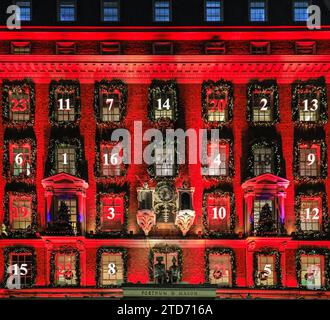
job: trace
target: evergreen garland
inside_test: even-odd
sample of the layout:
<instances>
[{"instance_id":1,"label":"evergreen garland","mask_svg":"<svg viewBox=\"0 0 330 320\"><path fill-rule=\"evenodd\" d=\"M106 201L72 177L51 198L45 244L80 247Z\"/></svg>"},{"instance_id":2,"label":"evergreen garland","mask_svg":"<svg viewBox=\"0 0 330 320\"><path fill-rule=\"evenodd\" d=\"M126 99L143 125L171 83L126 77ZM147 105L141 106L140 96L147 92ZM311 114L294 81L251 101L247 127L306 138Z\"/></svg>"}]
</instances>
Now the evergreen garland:
<instances>
[{"instance_id":1,"label":"evergreen garland","mask_svg":"<svg viewBox=\"0 0 330 320\"><path fill-rule=\"evenodd\" d=\"M298 239L302 239L315 240L329 238L329 222L327 202L327 196L325 192L317 192L310 190L303 192L298 192L295 197L295 215L296 221L295 223L297 232L295 233L294 238ZM322 223L320 231L303 231L301 228L300 209L301 211L301 199L304 197L317 197L321 198L322 204Z\"/></svg>"},{"instance_id":2,"label":"evergreen garland","mask_svg":"<svg viewBox=\"0 0 330 320\"><path fill-rule=\"evenodd\" d=\"M150 281L154 281L154 254L157 253L167 254L170 253L178 253L178 259L179 277L178 281L179 283L182 279L182 275L183 257L182 249L178 246L172 245L171 246L166 244L167 245L156 245L150 250L149 257L149 279Z\"/></svg>"},{"instance_id":3,"label":"evergreen garland","mask_svg":"<svg viewBox=\"0 0 330 320\"><path fill-rule=\"evenodd\" d=\"M247 93L247 119L251 125L266 126L272 126L280 122L279 105L279 97L278 88L276 80L266 80L261 82L257 81L251 81L248 86ZM265 98L267 97L266 93L270 91L273 97L272 114L272 121L255 121L253 118L253 112L254 108L253 101L253 96L255 91L259 91L261 96Z\"/></svg>"},{"instance_id":4,"label":"evergreen garland","mask_svg":"<svg viewBox=\"0 0 330 320\"><path fill-rule=\"evenodd\" d=\"M31 267L31 282L26 284L22 284L20 285L24 288L31 288L35 286L37 261L35 251L33 247L6 247L4 250L4 277L2 287L6 288L7 281L9 276L9 274L7 271L10 266L10 254L14 253L18 254L22 253L26 253L31 254L32 258Z\"/></svg>"},{"instance_id":5,"label":"evergreen garland","mask_svg":"<svg viewBox=\"0 0 330 320\"><path fill-rule=\"evenodd\" d=\"M273 163L274 167L273 174L279 176L283 176L282 167L283 160L282 153L280 145L278 141L269 141L265 139L262 138L252 144L249 149L248 154L247 167L246 165L247 175L247 179L251 179L251 178L255 177L254 170L254 150L260 148L271 148L273 152Z\"/></svg>"},{"instance_id":6,"label":"evergreen garland","mask_svg":"<svg viewBox=\"0 0 330 320\"><path fill-rule=\"evenodd\" d=\"M327 165L328 167L327 160L327 147L325 141L320 139L308 140L308 141L301 139L299 139L299 140L295 142L294 150L293 165L293 171L296 182L307 184L308 183L322 183L325 178L326 180L327 176ZM320 145L321 153L320 165L321 169L320 172L320 176L316 177L304 177L300 176L299 170L300 164L300 150L299 145L302 144L306 144L310 145L315 144Z\"/></svg>"},{"instance_id":7,"label":"evergreen garland","mask_svg":"<svg viewBox=\"0 0 330 320\"><path fill-rule=\"evenodd\" d=\"M64 247L59 250L56 250L51 253L50 262L50 287L79 287L80 285L80 254L78 250L74 248L66 247ZM66 285L64 286L58 285L57 286L55 282L56 266L55 262L56 254L72 254L72 252L75 256L75 266L76 280L76 284L74 285Z\"/></svg>"},{"instance_id":8,"label":"evergreen garland","mask_svg":"<svg viewBox=\"0 0 330 320\"><path fill-rule=\"evenodd\" d=\"M148 90L148 117L153 124L157 128L168 128L172 127L177 120L179 116L178 105L178 87L176 81L174 80L162 81L164 80L153 80ZM170 93L173 99L173 104L172 108L173 112L173 119L166 118L156 119L155 116L155 112L153 104L154 100L157 95L165 94Z\"/></svg>"},{"instance_id":9,"label":"evergreen garland","mask_svg":"<svg viewBox=\"0 0 330 320\"><path fill-rule=\"evenodd\" d=\"M233 117L233 107L234 103L233 92L233 84L230 82L222 79L215 82L211 80L204 81L202 85L202 91L201 95L202 101L202 118L207 127L211 128L215 128L229 125L232 121ZM223 122L219 121L208 121L208 110L207 101L208 91L212 91L210 90L217 91L227 91L228 97L227 106L226 104L227 112L227 121Z\"/></svg>"},{"instance_id":10,"label":"evergreen garland","mask_svg":"<svg viewBox=\"0 0 330 320\"><path fill-rule=\"evenodd\" d=\"M99 82L95 81L94 92L94 109L96 121L98 126L104 128L108 128L123 127L123 122L126 116L127 112L127 107L128 89L127 85L123 81L116 79L110 80L112 81L107 80L103 80ZM101 114L100 97L100 93L105 93L110 94L118 92L120 96L120 122L107 121L103 121Z\"/></svg>"},{"instance_id":11,"label":"evergreen garland","mask_svg":"<svg viewBox=\"0 0 330 320\"><path fill-rule=\"evenodd\" d=\"M230 261L231 265L232 281L231 287L236 287L236 262L235 253L232 249L228 248L206 248L205 253L205 283L209 284L210 282L210 265L209 256L212 254L218 255L229 254L230 256Z\"/></svg>"},{"instance_id":12,"label":"evergreen garland","mask_svg":"<svg viewBox=\"0 0 330 320\"><path fill-rule=\"evenodd\" d=\"M307 81L297 81L292 84L292 119L295 123L297 125L303 128L308 128L313 127L319 125L323 125L328 122L327 101L326 83L324 77L321 77L317 79L311 79ZM309 90L313 93L319 93L320 97L319 106L319 121L300 121L299 118L299 104L298 106L299 101L298 97L299 95L299 91Z\"/></svg>"},{"instance_id":13,"label":"evergreen garland","mask_svg":"<svg viewBox=\"0 0 330 320\"><path fill-rule=\"evenodd\" d=\"M127 249L119 247L101 247L97 250L96 259L96 281L97 287L102 288L111 288L121 286L119 285L102 285L101 283L102 261L102 254L104 253L115 254L120 253L122 257L123 263L123 284L127 284L127 274L128 260L128 256Z\"/></svg>"},{"instance_id":14,"label":"evergreen garland","mask_svg":"<svg viewBox=\"0 0 330 320\"><path fill-rule=\"evenodd\" d=\"M11 81L7 80L3 80L2 93L2 99L3 119L3 123L8 126L33 126L34 122L35 110L35 85L33 81L29 79L22 80L17 80ZM28 94L30 99L29 114L29 120L24 122L20 121L10 120L9 92L10 91L22 91L26 94Z\"/></svg>"},{"instance_id":15,"label":"evergreen garland","mask_svg":"<svg viewBox=\"0 0 330 320\"><path fill-rule=\"evenodd\" d=\"M205 191L204 190L203 199L203 236L206 238L235 238L238 236L234 233L236 221L235 202L234 196L233 192L225 192L221 190L215 188ZM209 195L213 195L216 197L229 197L230 201L230 228L227 232L213 231L209 229L207 199Z\"/></svg>"},{"instance_id":16,"label":"evergreen garland","mask_svg":"<svg viewBox=\"0 0 330 320\"><path fill-rule=\"evenodd\" d=\"M5 139L4 142L3 168L3 175L7 180L9 182L24 182L28 184L33 184L35 178L36 172L36 143L35 139L29 138L25 138L23 139ZM12 175L10 160L10 144L18 144L16 145L29 144L30 146L30 159L29 163L30 167L29 168L30 174L28 177L24 171L17 176ZM12 160L15 161L15 159Z\"/></svg>"},{"instance_id":17,"label":"evergreen garland","mask_svg":"<svg viewBox=\"0 0 330 320\"><path fill-rule=\"evenodd\" d=\"M10 191L6 193L4 198L5 214L4 219L4 223L8 231L8 238L36 238L35 234L37 230L37 199L35 191L27 193L23 192ZM11 215L10 206L10 196L27 197L31 198L31 224L30 228L26 229L12 230L10 223L10 213Z\"/></svg>"},{"instance_id":18,"label":"evergreen garland","mask_svg":"<svg viewBox=\"0 0 330 320\"><path fill-rule=\"evenodd\" d=\"M318 248L310 247L308 248L301 248L296 251L296 273L298 285L298 288L304 289L306 290L307 288L301 284L301 256L304 255L323 255L324 257L324 275L325 283L321 288L320 290L328 290L329 286L330 268L329 261L330 263L329 256L329 250L326 248Z\"/></svg>"},{"instance_id":19,"label":"evergreen garland","mask_svg":"<svg viewBox=\"0 0 330 320\"><path fill-rule=\"evenodd\" d=\"M264 248L259 251L255 252L254 252L253 256L254 278L254 286L255 288L268 289L278 289L282 288L282 284L281 265L281 257L280 252L271 248ZM275 272L276 276L276 284L272 285L266 285L258 284L258 256L261 256L259 255L266 256L275 256L275 261L274 265L275 269L273 272Z\"/></svg>"},{"instance_id":20,"label":"evergreen garland","mask_svg":"<svg viewBox=\"0 0 330 320\"><path fill-rule=\"evenodd\" d=\"M52 80L50 84L49 91L49 121L53 126L70 127L79 125L79 123L81 116L81 106L80 89L80 85L79 81L69 80L60 80L58 81ZM66 92L74 95L75 99L74 112L75 110L75 117L74 121L60 121L56 120L56 115L58 107L57 102L56 93L64 93Z\"/></svg>"}]
</instances>

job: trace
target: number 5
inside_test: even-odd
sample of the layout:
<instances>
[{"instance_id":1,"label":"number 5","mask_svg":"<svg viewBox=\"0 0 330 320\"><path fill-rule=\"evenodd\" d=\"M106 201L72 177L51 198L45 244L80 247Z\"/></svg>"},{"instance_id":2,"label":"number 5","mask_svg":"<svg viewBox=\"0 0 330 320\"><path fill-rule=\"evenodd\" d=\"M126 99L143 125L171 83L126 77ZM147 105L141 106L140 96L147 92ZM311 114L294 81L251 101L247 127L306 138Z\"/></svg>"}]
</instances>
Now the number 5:
<instances>
[{"instance_id":1,"label":"number 5","mask_svg":"<svg viewBox=\"0 0 330 320\"><path fill-rule=\"evenodd\" d=\"M271 269L271 264L266 264L264 267L264 271L266 272L268 276L270 276L272 272Z\"/></svg>"}]
</instances>

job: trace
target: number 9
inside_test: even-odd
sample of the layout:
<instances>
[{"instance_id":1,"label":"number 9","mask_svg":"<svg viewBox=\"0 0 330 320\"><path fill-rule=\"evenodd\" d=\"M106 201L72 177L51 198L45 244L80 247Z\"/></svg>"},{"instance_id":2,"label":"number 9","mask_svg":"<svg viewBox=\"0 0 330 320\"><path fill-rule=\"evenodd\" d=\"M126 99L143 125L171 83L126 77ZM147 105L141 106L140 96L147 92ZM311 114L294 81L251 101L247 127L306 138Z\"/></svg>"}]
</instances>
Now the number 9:
<instances>
[{"instance_id":1,"label":"number 9","mask_svg":"<svg viewBox=\"0 0 330 320\"><path fill-rule=\"evenodd\" d=\"M307 165L309 165L309 166L313 164L314 163L316 159L315 154L308 154L307 161L308 161Z\"/></svg>"}]
</instances>

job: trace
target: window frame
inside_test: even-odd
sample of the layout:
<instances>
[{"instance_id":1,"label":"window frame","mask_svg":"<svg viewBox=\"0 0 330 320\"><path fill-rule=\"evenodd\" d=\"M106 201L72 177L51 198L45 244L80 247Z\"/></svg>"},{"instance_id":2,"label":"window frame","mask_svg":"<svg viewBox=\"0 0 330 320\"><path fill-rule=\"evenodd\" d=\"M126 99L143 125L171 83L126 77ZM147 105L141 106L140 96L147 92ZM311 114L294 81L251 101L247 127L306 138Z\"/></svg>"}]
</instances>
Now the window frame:
<instances>
[{"instance_id":1,"label":"window frame","mask_svg":"<svg viewBox=\"0 0 330 320\"><path fill-rule=\"evenodd\" d=\"M219 23L223 23L224 21L224 1L222 0L218 0L220 3L220 20L210 20L212 21L207 20L207 11L208 7L207 6L207 2L211 0L204 0L204 22L207 23L214 24Z\"/></svg>"},{"instance_id":2,"label":"window frame","mask_svg":"<svg viewBox=\"0 0 330 320\"><path fill-rule=\"evenodd\" d=\"M152 10L153 14L152 15L153 19L153 23L157 23L162 24L171 23L172 21L172 0L153 0L152 3ZM167 21L157 21L156 18L156 2L158 1L165 1L169 3L169 20Z\"/></svg>"},{"instance_id":3,"label":"window frame","mask_svg":"<svg viewBox=\"0 0 330 320\"><path fill-rule=\"evenodd\" d=\"M203 198L203 233L206 237L213 238L230 238L234 235L235 231L235 221L236 217L235 202L235 197L233 192L229 192L216 189L210 189L204 191ZM227 230L211 230L209 222L209 213L208 198L211 196L221 198L223 197L228 199L228 205L230 212L228 218L227 226Z\"/></svg>"},{"instance_id":4,"label":"window frame","mask_svg":"<svg viewBox=\"0 0 330 320\"><path fill-rule=\"evenodd\" d=\"M222 248L215 247L211 248L206 248L205 253L205 263L206 267L205 278L205 282L210 285L210 271L211 273L210 266L210 255L222 255L227 254L230 256L231 274L231 283L230 285L222 286L221 287L235 287L236 285L236 258L234 250L230 248ZM220 287L219 285L217 286Z\"/></svg>"},{"instance_id":5,"label":"window frame","mask_svg":"<svg viewBox=\"0 0 330 320\"><path fill-rule=\"evenodd\" d=\"M113 24L117 23L121 21L121 1L119 0L100 0L101 12L101 22L106 23ZM110 1L118 3L116 7L118 11L117 18L119 19L115 20L105 20L104 10L105 8L105 2L112 2Z\"/></svg>"},{"instance_id":6,"label":"window frame","mask_svg":"<svg viewBox=\"0 0 330 320\"><path fill-rule=\"evenodd\" d=\"M258 24L267 23L269 18L268 5L268 0L249 0L248 5L248 18L250 23L254 23ZM265 20L262 21L258 20L251 20L251 8L252 10L251 3L254 2L259 2L264 3L264 12Z\"/></svg>"},{"instance_id":7,"label":"window frame","mask_svg":"<svg viewBox=\"0 0 330 320\"><path fill-rule=\"evenodd\" d=\"M304 21L300 20L295 20L295 2L307 2L308 4L307 8L311 5L312 1L313 0L292 0L292 5L291 3L292 9L292 22L298 24L306 24L308 20L309 16L308 18L308 12L307 15L307 20L302 20Z\"/></svg>"},{"instance_id":8,"label":"window frame","mask_svg":"<svg viewBox=\"0 0 330 320\"><path fill-rule=\"evenodd\" d=\"M67 249L63 249L55 250L51 252L50 261L50 283L51 287L64 288L76 287L80 287L80 277L81 273L80 266L80 255L79 250L74 248L70 249L69 248ZM57 283L56 275L57 265L57 255L60 254L65 255L70 254L75 256L75 270L76 280L75 278L76 283L74 284L60 285Z\"/></svg>"},{"instance_id":9,"label":"window frame","mask_svg":"<svg viewBox=\"0 0 330 320\"><path fill-rule=\"evenodd\" d=\"M31 23L33 20L33 0L13 0L13 4L17 6L18 6L17 3L20 2L29 2L30 4L29 9L30 7L30 19L28 20L21 20L20 19L21 23L26 24Z\"/></svg>"},{"instance_id":10,"label":"window frame","mask_svg":"<svg viewBox=\"0 0 330 320\"><path fill-rule=\"evenodd\" d=\"M23 246L25 247L8 247L4 248L4 283L6 283L8 279L9 275L7 271L10 264L11 255L16 254L29 254L32 256L31 273L31 282L28 284L25 283L22 287L23 288L33 288L35 285L36 281L37 263L35 249L32 247L27 247Z\"/></svg>"},{"instance_id":11,"label":"window frame","mask_svg":"<svg viewBox=\"0 0 330 320\"><path fill-rule=\"evenodd\" d=\"M77 22L77 18L78 14L77 13L78 9L77 4L77 0L57 0L57 22L67 24L73 23ZM72 20L61 20L61 5L63 1L72 1L74 5L74 19Z\"/></svg>"},{"instance_id":12,"label":"window frame","mask_svg":"<svg viewBox=\"0 0 330 320\"><path fill-rule=\"evenodd\" d=\"M128 269L128 253L127 249L120 247L101 247L97 250L96 259L96 281L97 287L102 288L108 288L119 287L126 284L127 283ZM115 254L121 254L122 261L123 265L123 282L120 284L113 284L107 285L102 283L102 258L103 254L110 254L108 255Z\"/></svg>"}]
</instances>

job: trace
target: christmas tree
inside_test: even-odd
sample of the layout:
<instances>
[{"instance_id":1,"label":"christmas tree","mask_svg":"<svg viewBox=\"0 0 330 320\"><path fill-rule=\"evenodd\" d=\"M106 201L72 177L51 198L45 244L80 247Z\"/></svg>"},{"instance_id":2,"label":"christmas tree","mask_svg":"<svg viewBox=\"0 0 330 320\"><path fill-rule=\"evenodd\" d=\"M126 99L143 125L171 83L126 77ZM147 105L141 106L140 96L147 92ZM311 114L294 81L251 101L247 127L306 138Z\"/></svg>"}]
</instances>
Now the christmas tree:
<instances>
[{"instance_id":1,"label":"christmas tree","mask_svg":"<svg viewBox=\"0 0 330 320\"><path fill-rule=\"evenodd\" d=\"M73 234L73 230L72 225L70 219L70 212L68 207L64 201L60 201L60 207L58 211L57 219L49 224L48 227L48 232L54 233L58 233L62 234L71 235Z\"/></svg>"},{"instance_id":2,"label":"christmas tree","mask_svg":"<svg viewBox=\"0 0 330 320\"><path fill-rule=\"evenodd\" d=\"M266 203L262 208L260 214L258 230L258 233L259 235L270 234L274 232L275 232L275 228L273 216L272 211L268 203Z\"/></svg>"}]
</instances>

